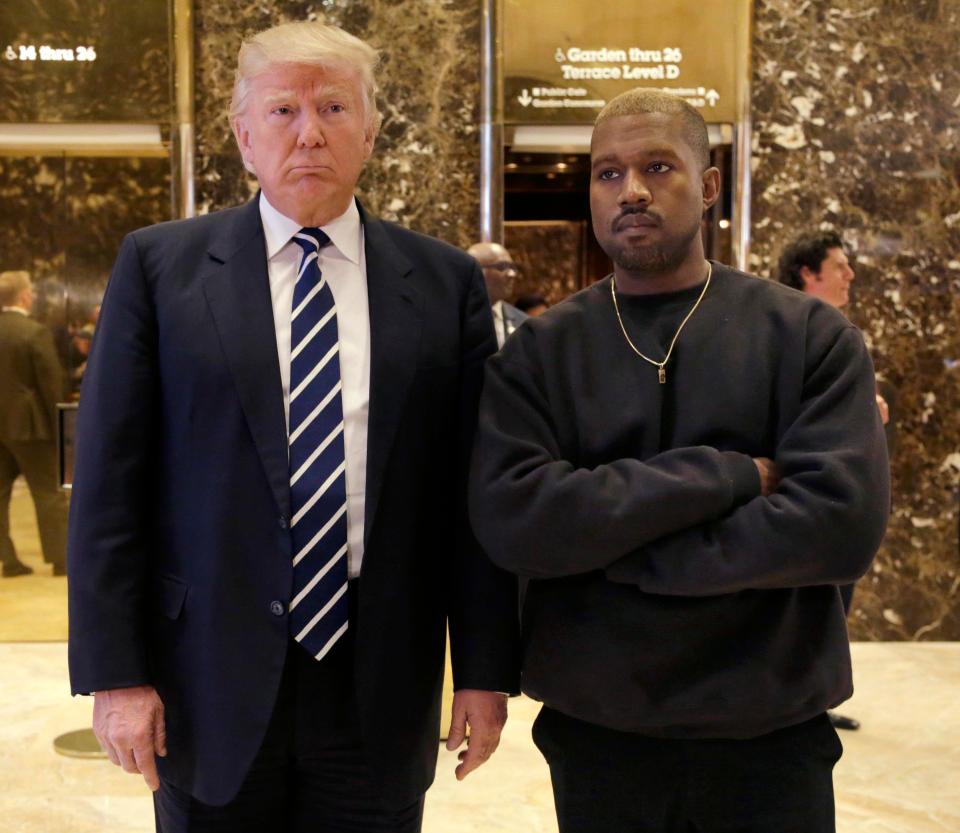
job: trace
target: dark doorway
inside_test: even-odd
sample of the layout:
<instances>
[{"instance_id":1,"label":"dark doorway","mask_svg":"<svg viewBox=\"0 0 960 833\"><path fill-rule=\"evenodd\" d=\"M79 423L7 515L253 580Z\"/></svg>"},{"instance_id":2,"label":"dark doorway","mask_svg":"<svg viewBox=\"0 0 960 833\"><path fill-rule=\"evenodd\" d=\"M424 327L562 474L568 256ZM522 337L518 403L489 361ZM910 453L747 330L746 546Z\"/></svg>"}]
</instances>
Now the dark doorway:
<instances>
[{"instance_id":1,"label":"dark doorway","mask_svg":"<svg viewBox=\"0 0 960 833\"><path fill-rule=\"evenodd\" d=\"M522 270L515 286L516 296L540 295L552 305L612 272L612 263L597 243L592 230L589 206L589 154L515 151L507 147L504 162L504 243ZM732 262L732 239L730 223L732 211L732 146L719 144L711 149L712 164L720 168L723 186L722 196L704 219L703 229L705 250L709 258L728 264Z\"/></svg>"}]
</instances>

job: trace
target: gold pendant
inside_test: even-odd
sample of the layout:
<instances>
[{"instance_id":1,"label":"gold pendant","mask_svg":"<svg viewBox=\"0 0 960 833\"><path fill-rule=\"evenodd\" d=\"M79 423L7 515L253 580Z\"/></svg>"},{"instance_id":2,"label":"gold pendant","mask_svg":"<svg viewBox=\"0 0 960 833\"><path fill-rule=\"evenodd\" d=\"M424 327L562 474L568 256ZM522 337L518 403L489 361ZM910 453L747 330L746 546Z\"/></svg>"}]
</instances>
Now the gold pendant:
<instances>
[{"instance_id":1,"label":"gold pendant","mask_svg":"<svg viewBox=\"0 0 960 833\"><path fill-rule=\"evenodd\" d=\"M666 380L666 375L664 366L658 366L658 374L659 384L665 384Z\"/></svg>"}]
</instances>

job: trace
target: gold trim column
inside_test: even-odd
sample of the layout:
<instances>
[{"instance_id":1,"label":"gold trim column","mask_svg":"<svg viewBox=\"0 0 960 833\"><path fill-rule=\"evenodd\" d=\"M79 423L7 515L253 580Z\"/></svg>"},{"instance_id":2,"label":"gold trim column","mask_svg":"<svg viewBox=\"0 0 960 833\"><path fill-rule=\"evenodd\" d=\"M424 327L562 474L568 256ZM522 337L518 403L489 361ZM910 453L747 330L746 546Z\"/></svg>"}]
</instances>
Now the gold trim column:
<instances>
[{"instance_id":1,"label":"gold trim column","mask_svg":"<svg viewBox=\"0 0 960 833\"><path fill-rule=\"evenodd\" d=\"M504 136L501 80L500 75L501 51L501 39L499 35L499 0L483 0L481 12L481 104L480 147L480 240L487 242L503 242L503 190L504 192L503 173Z\"/></svg>"},{"instance_id":2,"label":"gold trim column","mask_svg":"<svg viewBox=\"0 0 960 833\"><path fill-rule=\"evenodd\" d=\"M193 0L173 0L174 60L175 74L174 78L176 107L174 139L175 209L177 216L181 218L194 217L196 212L195 179L194 73L194 47Z\"/></svg>"},{"instance_id":3,"label":"gold trim column","mask_svg":"<svg viewBox=\"0 0 960 833\"><path fill-rule=\"evenodd\" d=\"M744 271L749 271L749 261L751 234L751 220L752 176L751 165L752 143L752 117L751 110L752 64L751 60L753 4L752 0L741 0L738 10L737 41L736 53L737 59L736 76L739 82L737 86L737 121L733 146L734 192L732 243L734 265Z\"/></svg>"}]
</instances>

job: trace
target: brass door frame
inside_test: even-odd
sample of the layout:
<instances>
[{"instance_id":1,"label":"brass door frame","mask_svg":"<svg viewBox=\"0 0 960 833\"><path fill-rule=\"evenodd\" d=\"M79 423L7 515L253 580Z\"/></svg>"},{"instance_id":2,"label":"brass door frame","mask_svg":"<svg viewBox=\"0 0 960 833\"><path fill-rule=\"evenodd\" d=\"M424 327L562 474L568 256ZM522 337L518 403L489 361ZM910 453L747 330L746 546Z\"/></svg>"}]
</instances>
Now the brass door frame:
<instances>
[{"instance_id":1,"label":"brass door frame","mask_svg":"<svg viewBox=\"0 0 960 833\"><path fill-rule=\"evenodd\" d=\"M501 72L502 46L499 34L500 0L483 0L482 5L480 167L480 231L482 240L503 242L504 193L503 170L504 135ZM752 139L751 102L751 58L753 3L748 0L741 0L739 7L738 79L738 120L734 127L733 160L734 178L732 233L733 265L742 270L747 270L749 263L751 212L751 143Z\"/></svg>"}]
</instances>

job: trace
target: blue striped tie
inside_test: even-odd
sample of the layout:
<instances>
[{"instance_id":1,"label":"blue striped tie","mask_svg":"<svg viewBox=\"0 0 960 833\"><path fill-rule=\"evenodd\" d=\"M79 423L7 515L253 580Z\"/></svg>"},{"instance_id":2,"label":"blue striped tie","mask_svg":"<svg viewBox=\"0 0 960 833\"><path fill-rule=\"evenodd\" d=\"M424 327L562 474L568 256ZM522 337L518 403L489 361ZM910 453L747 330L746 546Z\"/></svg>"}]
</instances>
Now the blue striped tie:
<instances>
[{"instance_id":1,"label":"blue striped tie","mask_svg":"<svg viewBox=\"0 0 960 833\"><path fill-rule=\"evenodd\" d=\"M292 238L304 250L293 295L289 421L289 455L291 478L291 535L294 558L293 597L290 606L290 629L294 639L319 660L325 655L348 628L347 571L347 524L344 432L337 318L333 293L319 270L319 250L329 243L327 235L318 228L304 228Z\"/></svg>"}]
</instances>

